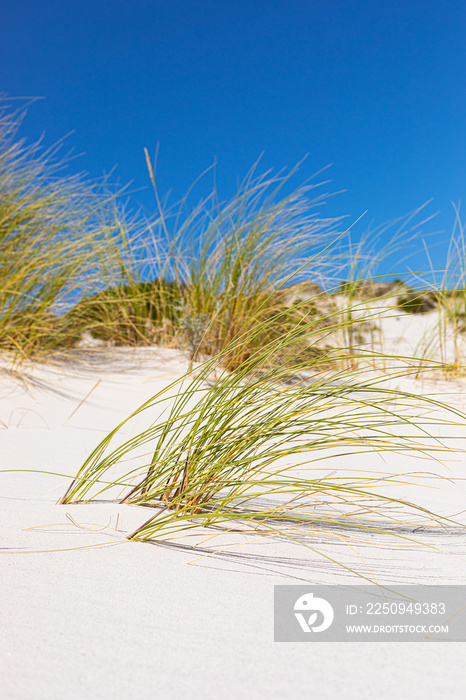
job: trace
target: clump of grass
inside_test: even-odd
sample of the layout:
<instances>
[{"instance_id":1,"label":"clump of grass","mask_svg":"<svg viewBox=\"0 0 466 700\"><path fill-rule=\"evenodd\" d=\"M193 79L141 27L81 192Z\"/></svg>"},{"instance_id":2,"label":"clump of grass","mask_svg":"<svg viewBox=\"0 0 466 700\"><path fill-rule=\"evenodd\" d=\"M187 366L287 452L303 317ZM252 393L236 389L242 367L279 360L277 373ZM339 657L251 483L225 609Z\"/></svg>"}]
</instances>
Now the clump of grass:
<instances>
[{"instance_id":1,"label":"clump of grass","mask_svg":"<svg viewBox=\"0 0 466 700\"><path fill-rule=\"evenodd\" d=\"M432 217L419 217L426 204L406 215L377 227L370 225L355 243L350 237L345 243L343 254L346 259L346 278L332 291L340 313L341 320L339 336L337 340L338 345L348 347L350 358L350 369L358 364L368 345L374 349L375 343L379 343L377 319L385 313L384 307L391 301L395 307L401 292L409 293L410 289L403 279L396 277L390 281L386 279L392 275L378 275L378 269L383 262L386 266L396 255L398 272L402 263L417 246L422 228ZM405 257L400 262L400 254Z\"/></svg>"},{"instance_id":2,"label":"clump of grass","mask_svg":"<svg viewBox=\"0 0 466 700\"><path fill-rule=\"evenodd\" d=\"M80 301L67 316L68 324L81 332L85 331L114 345L149 345L153 343L175 345L188 349L191 359L215 355L241 334L243 338L243 352L234 354L237 367L262 343L284 332L285 316L280 312L287 306L285 285L294 270L305 267L305 257L312 262L302 274L302 279L323 277L330 266L330 257L311 255L337 237L337 219L323 218L313 210L323 202L325 194L310 199L309 194L317 185L306 184L285 195L280 192L288 185L293 172L283 176L256 176L253 168L230 201L221 204L215 189L209 197L189 211L186 197L175 210L164 207L158 195L153 166L146 152L147 162L158 205L158 214L142 227L134 242L122 235L114 257L120 257L119 265L113 264L105 289ZM286 317L287 324L298 322L303 313L302 307L291 322L289 313ZM267 335L260 337L249 330L261 327Z\"/></svg>"},{"instance_id":3,"label":"clump of grass","mask_svg":"<svg viewBox=\"0 0 466 700\"><path fill-rule=\"evenodd\" d=\"M67 315L67 322L81 334L85 332L91 333L94 337L116 346L138 346L162 344L173 334L181 321L179 307L182 300L182 291L175 283L158 278L147 283L136 279L125 284L110 286L95 294L82 299Z\"/></svg>"},{"instance_id":4,"label":"clump of grass","mask_svg":"<svg viewBox=\"0 0 466 700\"><path fill-rule=\"evenodd\" d=\"M281 291L297 269L302 268L302 279L326 278L330 263L330 256L312 256L337 237L338 219L324 218L315 210L325 201L326 194L310 197L310 193L320 184L304 184L285 194L295 170L283 176L257 175L253 167L230 201L220 202L216 191L185 216L186 200L182 202L171 230L158 195L153 166L146 151L147 164L159 207L159 225L164 235L166 268L183 292L182 312L179 318L180 329L191 345L191 356L212 356L222 352L239 336L243 337L242 353L236 352L234 362L223 354L224 360L231 369L238 367L261 345L284 331L283 323L290 321L290 315L281 314L285 304ZM266 335L251 332L261 328ZM305 259L313 262L305 268Z\"/></svg>"},{"instance_id":5,"label":"clump of grass","mask_svg":"<svg viewBox=\"0 0 466 700\"><path fill-rule=\"evenodd\" d=\"M464 374L465 368L465 347L463 334L465 326L466 298L466 253L465 228L461 219L459 207L454 206L455 220L449 240L444 268L438 271L433 263L431 253L425 244L425 251L429 262L431 282L430 286L431 290L427 295L428 305L436 309L437 315L436 323L428 329L420 340L415 351L418 359L421 370L424 362L434 358L441 362L444 368L444 375L449 378ZM417 276L422 285L426 284L422 276ZM426 299L425 295L418 294L419 298Z\"/></svg>"},{"instance_id":6,"label":"clump of grass","mask_svg":"<svg viewBox=\"0 0 466 700\"><path fill-rule=\"evenodd\" d=\"M455 207L455 220L447 256L447 262L443 278L442 289L439 300L439 327L443 340L447 341L447 324L449 324L452 331L453 341L453 363L456 368L456 373L464 372L464 353L465 349L463 336L465 328L466 310L466 249L465 226L462 222L459 207Z\"/></svg>"},{"instance_id":7,"label":"clump of grass","mask_svg":"<svg viewBox=\"0 0 466 700\"><path fill-rule=\"evenodd\" d=\"M397 306L407 313L415 314L424 313L434 310L437 306L437 296L435 292L417 292L412 291L397 298Z\"/></svg>"},{"instance_id":8,"label":"clump of grass","mask_svg":"<svg viewBox=\"0 0 466 700\"><path fill-rule=\"evenodd\" d=\"M119 425L93 450L60 502L86 501L111 489L120 493L119 501L149 506L155 510L146 522L128 537L135 539L160 541L197 526L211 526L260 534L282 534L299 541L320 527L345 523L350 528L381 531L388 521L396 528L403 521L414 525L427 521L436 526L438 518L423 507L383 493L384 479L365 475L349 479L342 474L312 478L312 467L319 465L335 451L342 457L356 453L396 451L422 456L446 448L429 436L429 427L439 422L424 415L426 409L439 408L442 404L385 386L388 375L343 369L338 361L328 365L317 355L311 368L308 362L282 362L279 366L272 360L278 351L288 350L290 357L313 332L312 324L292 328L255 351L232 372L225 370L225 359L243 353L241 336L216 356L190 371L167 389L159 392ZM146 413L149 427L128 440L115 445L122 427ZM137 466L121 475L121 464L129 455ZM120 474L107 480L117 467ZM259 336L267 329L256 329ZM397 483L393 475L388 483Z\"/></svg>"},{"instance_id":9,"label":"clump of grass","mask_svg":"<svg viewBox=\"0 0 466 700\"><path fill-rule=\"evenodd\" d=\"M77 339L76 329L62 321L63 312L70 301L96 286L101 276L101 262L110 255L108 242L113 236L116 226L110 219L110 203L114 197L78 176L67 177L62 173L68 158L60 156L60 146L44 150L39 143L29 146L17 137L23 114L4 107L0 112L0 349L11 352L14 362L72 345Z\"/></svg>"}]
</instances>

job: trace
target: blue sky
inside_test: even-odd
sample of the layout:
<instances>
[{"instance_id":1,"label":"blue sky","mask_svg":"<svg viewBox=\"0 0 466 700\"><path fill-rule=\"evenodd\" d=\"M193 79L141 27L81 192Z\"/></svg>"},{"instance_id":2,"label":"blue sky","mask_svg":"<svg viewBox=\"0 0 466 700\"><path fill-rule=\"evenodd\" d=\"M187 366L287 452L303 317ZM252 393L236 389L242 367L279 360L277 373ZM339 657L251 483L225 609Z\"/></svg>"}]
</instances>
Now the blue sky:
<instances>
[{"instance_id":1,"label":"blue sky","mask_svg":"<svg viewBox=\"0 0 466 700\"><path fill-rule=\"evenodd\" d=\"M133 195L133 200L150 210L154 206L143 155L145 145L153 154L159 141L158 183L162 194L171 189L176 201L198 175L216 159L220 193L226 198L262 152L262 168L291 166L309 153L300 173L303 179L329 164L330 190L346 192L331 199L325 210L328 215L349 215L349 222L367 209L365 220L379 223L403 215L433 197L429 212L441 214L425 229L450 231L453 221L452 203L466 198L466 52L465 48L466 8L464 1L402 0L132 0L3 0L0 28L0 91L12 97L35 96L44 97L31 107L21 133L32 140L44 132L47 145L73 130L68 142L81 156L72 166L96 177L116 166L120 183L133 182L132 188L148 188ZM426 265L420 255L414 265Z\"/></svg>"}]
</instances>

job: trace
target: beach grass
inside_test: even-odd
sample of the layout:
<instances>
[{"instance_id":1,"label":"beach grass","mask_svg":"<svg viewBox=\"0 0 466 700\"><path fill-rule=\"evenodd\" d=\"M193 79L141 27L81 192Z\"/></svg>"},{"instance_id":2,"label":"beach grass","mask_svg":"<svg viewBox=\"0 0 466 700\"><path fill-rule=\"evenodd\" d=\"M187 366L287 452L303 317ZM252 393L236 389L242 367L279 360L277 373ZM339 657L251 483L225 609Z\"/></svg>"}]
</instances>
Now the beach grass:
<instances>
[{"instance_id":1,"label":"beach grass","mask_svg":"<svg viewBox=\"0 0 466 700\"><path fill-rule=\"evenodd\" d=\"M274 361L278 352L293 359L295 350L316 331L313 323L300 323L264 345L240 363L230 361L237 354L243 359L242 337L237 338L221 353L191 367L190 371L141 406L103 440L86 461L59 503L86 502L107 493L120 502L149 506L153 511L144 524L129 535L130 539L165 541L198 527L216 528L222 532L240 531L258 536L283 536L310 546L305 537L339 526L354 532L385 532L413 543L417 540L409 535L418 527L443 528L461 527L452 519L441 517L418 504L386 492L388 488L416 481L415 475L373 474L363 471L350 477L333 466L326 475L321 473L329 457L343 459L356 454L395 452L425 458L448 453L450 447L434 437L438 425L460 425L466 416L438 401L394 388L391 380L412 373L404 358L390 357L390 373L383 362L378 373L374 363L385 359L368 353L348 370L348 348L338 350L340 357L327 358L319 354L301 361ZM121 431L144 418L148 427L127 440L120 439ZM124 470L128 457L134 466L128 473ZM437 411L445 412L442 418L434 417ZM264 329L255 330L263 338Z\"/></svg>"},{"instance_id":2,"label":"beach grass","mask_svg":"<svg viewBox=\"0 0 466 700\"><path fill-rule=\"evenodd\" d=\"M59 348L72 347L79 339L79 329L62 320L66 309L91 290L104 286L105 269L115 270L114 250L120 227L117 211L116 193L109 190L105 182L91 183L81 176L65 175L69 158L61 153L61 144L46 150L39 143L28 145L16 136L24 114L4 107L0 113L0 347L16 365L27 358L49 355Z\"/></svg>"},{"instance_id":3,"label":"beach grass","mask_svg":"<svg viewBox=\"0 0 466 700\"><path fill-rule=\"evenodd\" d=\"M285 305L289 290L282 289L296 270L302 268L302 274L296 281L313 280L317 295L324 294L315 283L328 279L329 270L337 267L337 256L323 255L321 250L338 239L338 219L324 218L316 211L328 194L309 195L323 183L301 185L282 195L282 190L290 186L294 171L281 176L257 175L253 168L228 202L221 202L215 188L202 202L189 209L185 197L178 206L168 210L163 206L157 190L153 165L146 151L148 169L153 184L158 210L137 238L137 245L128 241L120 268L123 272L100 293L83 299L68 315L70 323L114 345L176 345L188 350L192 360L222 352L239 333L243 335L243 355L235 354L235 362L240 363L263 342L283 332L282 323L262 323L266 319L279 316ZM245 332L254 327L263 328L266 336ZM146 265L142 268L136 261L142 257ZM248 348L246 340L255 344Z\"/></svg>"},{"instance_id":4,"label":"beach grass","mask_svg":"<svg viewBox=\"0 0 466 700\"><path fill-rule=\"evenodd\" d=\"M316 194L325 183L310 181L293 188L295 170L276 176L252 168L231 199L222 203L214 186L210 195L190 209L187 196L173 209L163 204L156 186L155 165L145 153L156 202L156 214L150 218L128 216L114 189L61 173L66 163L56 148L45 152L38 144L28 147L16 137L22 114L5 111L0 115L0 347L14 367L26 358L38 360L73 351L86 334L104 346L173 346L186 351L190 362L188 371L137 409L102 441L84 463L60 503L83 502L108 492L119 501L152 508L149 518L129 539L162 541L199 526L292 538L302 543L317 530L342 526L361 532L389 531L398 538L401 527L456 527L456 523L386 490L404 482L391 474L346 475L338 470L314 476L330 458L391 452L435 459L452 448L433 437L439 426L464 424L465 415L435 400L396 387L400 379L428 373L448 373L451 363L446 346L447 331L454 334L454 367L462 371L461 336L464 319L464 228L459 217L450 243L449 262L440 286L427 290L439 316L440 358L430 352L430 341L421 338L424 350L411 356L385 352L377 340L379 317L390 301L395 313L419 312L424 292L413 291L402 279L384 287L377 278L377 267L387 256L405 251L418 234L415 213L377 231L368 230L355 247L339 219L322 217L319 210L329 194ZM129 425L142 420L148 425L127 441L121 437ZM127 458L135 465L129 473L123 470ZM447 283L453 275L456 285L447 291Z\"/></svg>"}]
</instances>

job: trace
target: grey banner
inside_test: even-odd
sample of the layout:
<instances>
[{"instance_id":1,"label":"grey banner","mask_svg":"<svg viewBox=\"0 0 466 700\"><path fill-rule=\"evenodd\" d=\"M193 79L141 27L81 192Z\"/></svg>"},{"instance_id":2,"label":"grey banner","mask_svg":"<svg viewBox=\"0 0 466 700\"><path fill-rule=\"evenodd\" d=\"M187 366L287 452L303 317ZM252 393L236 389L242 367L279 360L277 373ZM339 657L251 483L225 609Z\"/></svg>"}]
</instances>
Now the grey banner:
<instances>
[{"instance_id":1,"label":"grey banner","mask_svg":"<svg viewBox=\"0 0 466 700\"><path fill-rule=\"evenodd\" d=\"M276 642L447 642L466 641L466 586L442 586L412 585L381 587L374 585L353 586L295 585L280 585L274 587L274 633Z\"/></svg>"}]
</instances>

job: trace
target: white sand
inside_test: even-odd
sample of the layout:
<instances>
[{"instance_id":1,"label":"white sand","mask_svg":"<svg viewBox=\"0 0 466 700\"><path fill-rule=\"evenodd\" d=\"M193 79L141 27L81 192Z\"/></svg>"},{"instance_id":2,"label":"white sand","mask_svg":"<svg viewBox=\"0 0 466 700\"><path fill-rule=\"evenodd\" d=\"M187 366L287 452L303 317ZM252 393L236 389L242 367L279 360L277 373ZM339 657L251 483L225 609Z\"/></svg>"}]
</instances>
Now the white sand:
<instances>
[{"instance_id":1,"label":"white sand","mask_svg":"<svg viewBox=\"0 0 466 700\"><path fill-rule=\"evenodd\" d=\"M37 473L41 470L73 476L93 447L130 411L186 370L186 360L174 350L139 352L137 356L121 349L104 365L58 369L47 367L30 369L36 383L27 389L6 376L0 376L0 470L32 470L0 473L0 660L0 697L23 700L153 698L413 698L463 698L466 679L463 644L376 644L273 644L273 585L280 583L359 583L355 577L306 548L287 542L251 542L244 536L240 547L190 563L196 556L180 542L165 546L126 541L124 536L147 519L150 510L102 501L85 505L57 506L56 502L70 481L65 477ZM356 546L362 561L343 543L324 539L313 543L343 562L369 568L380 583L466 583L466 535L421 535L417 538L433 548L394 547L390 538L373 536L371 543ZM366 458L366 468L402 473L415 470L432 471L457 480L436 482L434 490L415 494L447 515L466 508L465 457L457 454L440 464L398 456ZM410 380L416 391L442 393L442 398L466 406L465 382L442 382L428 385ZM361 468L361 459L349 458L338 465L348 469ZM207 542L211 552L219 549L226 539ZM94 391L80 407L80 402L94 386Z\"/></svg>"}]
</instances>

